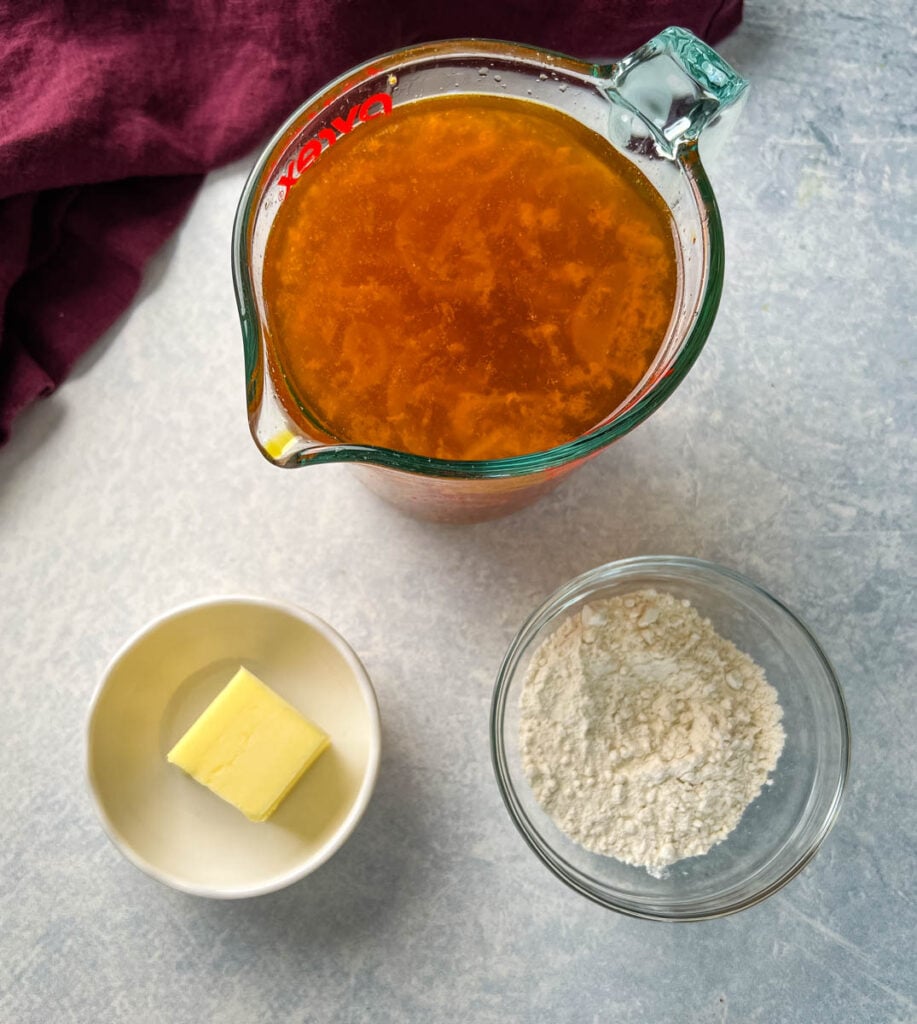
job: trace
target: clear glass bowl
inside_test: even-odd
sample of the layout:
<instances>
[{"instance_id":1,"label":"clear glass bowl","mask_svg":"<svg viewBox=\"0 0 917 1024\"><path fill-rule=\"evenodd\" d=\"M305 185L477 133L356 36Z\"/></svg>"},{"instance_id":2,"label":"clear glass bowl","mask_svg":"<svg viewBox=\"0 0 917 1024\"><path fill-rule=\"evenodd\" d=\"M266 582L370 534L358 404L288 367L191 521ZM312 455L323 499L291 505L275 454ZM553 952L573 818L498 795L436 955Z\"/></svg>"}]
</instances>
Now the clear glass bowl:
<instances>
[{"instance_id":1,"label":"clear glass bowl","mask_svg":"<svg viewBox=\"0 0 917 1024\"><path fill-rule=\"evenodd\" d=\"M727 568L692 558L653 556L614 562L581 575L558 590L522 626L503 661L494 690L490 723L492 756L498 784L511 818L537 856L572 889L604 906L635 917L668 921L693 921L723 916L754 905L780 889L808 863L832 827L839 810L849 768L849 724L843 696L830 663L807 627L782 603L755 584ZM519 700L528 663L538 646L562 621L591 601L648 588L686 598L724 636L759 663L780 696L786 741L771 782L745 811L735 831L705 855L687 858L672 865L662 879L610 857L589 852L563 834L536 801L523 770L519 742Z\"/></svg>"}]
</instances>

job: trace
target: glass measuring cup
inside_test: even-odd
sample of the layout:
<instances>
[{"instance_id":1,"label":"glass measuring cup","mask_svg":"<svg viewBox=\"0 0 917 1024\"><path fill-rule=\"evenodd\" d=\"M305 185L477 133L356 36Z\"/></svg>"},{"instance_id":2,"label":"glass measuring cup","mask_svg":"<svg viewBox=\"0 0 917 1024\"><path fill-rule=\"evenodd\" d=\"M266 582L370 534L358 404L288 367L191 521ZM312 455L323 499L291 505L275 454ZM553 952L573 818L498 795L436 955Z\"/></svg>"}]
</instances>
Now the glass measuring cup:
<instances>
[{"instance_id":1,"label":"glass measuring cup","mask_svg":"<svg viewBox=\"0 0 917 1024\"><path fill-rule=\"evenodd\" d=\"M372 490L414 516L445 521L472 521L502 515L531 503L584 462L640 423L671 395L699 354L713 323L723 284L723 237L717 205L701 160L722 139L744 103L748 84L708 46L686 30L670 27L620 62L599 65L513 43L459 39L421 45L386 54L347 73L307 101L283 125L262 153L247 181L237 211L233 236L233 274L244 344L249 425L254 439L266 458L285 469L330 462L352 463ZM333 438L309 409L300 405L301 419L314 425L308 432L290 417L278 395L283 375L271 345L262 284L267 238L283 197L329 145L346 144L346 137L399 105L434 96L464 94L514 97L553 107L610 141L653 185L671 212L678 265L678 287L672 320L655 359L630 395L599 424L580 436L549 450L506 458L472 461L439 459Z\"/></svg>"}]
</instances>

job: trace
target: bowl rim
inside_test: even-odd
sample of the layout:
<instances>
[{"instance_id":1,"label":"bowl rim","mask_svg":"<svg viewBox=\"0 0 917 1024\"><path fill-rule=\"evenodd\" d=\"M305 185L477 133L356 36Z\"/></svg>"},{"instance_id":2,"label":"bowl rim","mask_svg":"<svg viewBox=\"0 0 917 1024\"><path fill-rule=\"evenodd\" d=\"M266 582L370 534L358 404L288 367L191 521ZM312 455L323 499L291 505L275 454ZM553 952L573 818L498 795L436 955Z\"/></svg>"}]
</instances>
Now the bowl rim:
<instances>
[{"instance_id":1,"label":"bowl rim","mask_svg":"<svg viewBox=\"0 0 917 1024\"><path fill-rule=\"evenodd\" d=\"M334 855L352 834L367 808L376 784L381 756L381 722L377 696L368 673L359 658L341 634L320 617L292 602L241 594L207 596L187 601L156 616L134 631L109 659L94 689L84 721L83 737L84 743L83 772L86 791L109 841L129 862L156 881L186 894L215 899L242 899L263 895L283 889L312 873ZM370 740L366 766L357 796L340 826L327 843L294 868L263 883L227 888L190 883L150 861L131 845L108 813L100 794L92 762L95 716L101 698L114 672L124 657L163 625L207 608L232 605L258 607L290 616L326 639L345 660L360 691L367 713Z\"/></svg>"},{"instance_id":2,"label":"bowl rim","mask_svg":"<svg viewBox=\"0 0 917 1024\"><path fill-rule=\"evenodd\" d=\"M851 742L849 714L843 692L830 661L808 625L782 601L742 573L711 561L680 555L644 555L609 562L582 573L558 587L526 619L514 637L500 665L493 690L489 723L492 766L501 796L511 820L531 850L550 871L573 890L604 907L637 919L671 922L694 922L721 918L756 905L783 888L812 860L837 820L849 778ZM840 744L839 772L830 803L810 844L777 879L746 896L712 909L700 900L698 909L665 909L659 904L651 908L640 905L640 901L617 899L607 894L607 886L600 892L563 869L564 860L527 818L511 780L502 729L508 696L509 685L522 654L540 629L569 609L573 603L598 585L653 574L665 569L678 576L701 573L701 577L722 576L748 589L778 608L802 632L823 669L837 713Z\"/></svg>"}]
</instances>

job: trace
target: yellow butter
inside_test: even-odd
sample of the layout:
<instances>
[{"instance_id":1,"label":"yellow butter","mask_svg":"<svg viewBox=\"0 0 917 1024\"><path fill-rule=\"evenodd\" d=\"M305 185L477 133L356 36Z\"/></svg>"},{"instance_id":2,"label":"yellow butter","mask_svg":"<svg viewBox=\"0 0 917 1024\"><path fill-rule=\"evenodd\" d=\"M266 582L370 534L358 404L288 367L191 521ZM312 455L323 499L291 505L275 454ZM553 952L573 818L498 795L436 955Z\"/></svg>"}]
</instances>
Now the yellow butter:
<instances>
[{"instance_id":1,"label":"yellow butter","mask_svg":"<svg viewBox=\"0 0 917 1024\"><path fill-rule=\"evenodd\" d=\"M241 668L167 755L167 759L254 821L264 821L271 815L305 772L330 745L329 737L253 674Z\"/></svg>"}]
</instances>

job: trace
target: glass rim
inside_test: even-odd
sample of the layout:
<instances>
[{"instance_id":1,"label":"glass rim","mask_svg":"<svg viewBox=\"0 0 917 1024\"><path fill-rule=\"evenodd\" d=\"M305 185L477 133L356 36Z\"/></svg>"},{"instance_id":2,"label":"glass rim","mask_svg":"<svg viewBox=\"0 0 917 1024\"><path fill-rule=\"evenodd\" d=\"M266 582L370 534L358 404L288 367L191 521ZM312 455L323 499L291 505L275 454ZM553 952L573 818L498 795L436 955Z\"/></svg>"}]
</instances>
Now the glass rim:
<instances>
[{"instance_id":1,"label":"glass rim","mask_svg":"<svg viewBox=\"0 0 917 1024\"><path fill-rule=\"evenodd\" d=\"M837 821L849 777L851 746L849 714L843 692L832 665L810 628L794 611L763 587L735 570L713 562L687 556L649 555L613 561L582 573L555 590L528 617L516 633L499 667L492 695L489 722L491 761L501 798L516 829L543 865L573 890L601 906L634 918L667 922L697 922L725 917L760 903L783 888L812 860ZM613 582L668 568L676 572L698 572L707 577L723 577L746 588L780 610L803 635L822 668L838 719L840 744L837 779L827 807L810 842L777 877L742 896L743 883L737 883L724 893L684 899L631 898L609 894L608 888L595 883L552 848L526 814L513 783L503 737L503 728L510 684L524 652L540 630L572 604L575 599L602 582Z\"/></svg>"},{"instance_id":2,"label":"glass rim","mask_svg":"<svg viewBox=\"0 0 917 1024\"><path fill-rule=\"evenodd\" d=\"M693 323L669 365L638 400L608 422L561 445L524 455L488 460L454 460L418 455L387 448L339 441L317 442L315 448L304 451L303 460L309 463L336 462L362 463L430 476L469 479L489 479L522 476L561 468L599 452L643 422L673 394L700 354L712 328L721 299L725 266L724 241L721 218L713 189L700 158L696 140L668 159L680 167L700 211L705 249L704 278ZM246 180L235 214L232 235L232 272L236 304L245 345L261 349L264 334L253 291L248 241L266 171L287 145L295 127L297 134L321 109L320 104L336 91L363 80L361 76L389 73L401 65L436 58L448 60L501 56L534 66L562 69L586 82L602 78L611 66L583 61L555 51L502 40L468 38L413 45L392 50L354 66L312 94L290 114L262 149ZM249 394L249 418L251 423L252 400Z\"/></svg>"}]
</instances>

